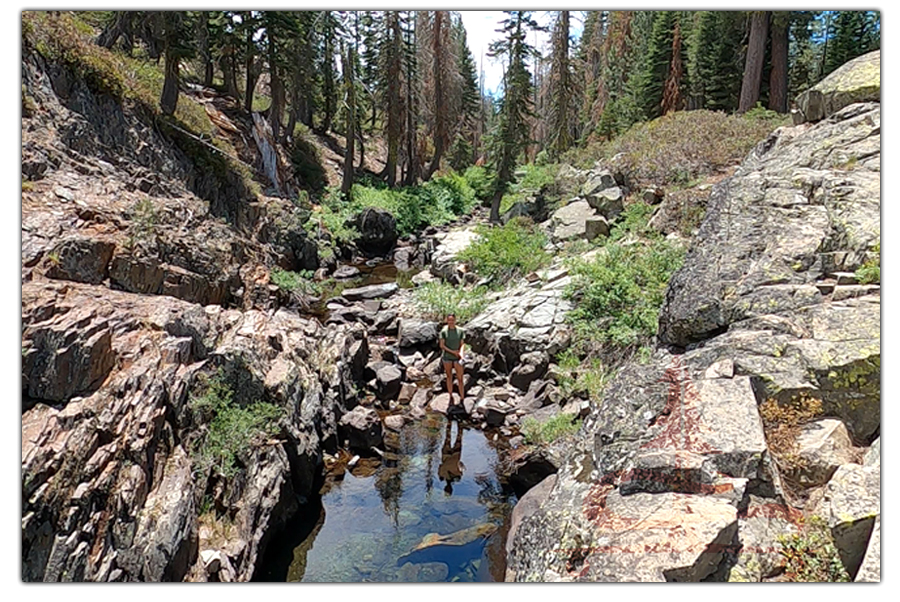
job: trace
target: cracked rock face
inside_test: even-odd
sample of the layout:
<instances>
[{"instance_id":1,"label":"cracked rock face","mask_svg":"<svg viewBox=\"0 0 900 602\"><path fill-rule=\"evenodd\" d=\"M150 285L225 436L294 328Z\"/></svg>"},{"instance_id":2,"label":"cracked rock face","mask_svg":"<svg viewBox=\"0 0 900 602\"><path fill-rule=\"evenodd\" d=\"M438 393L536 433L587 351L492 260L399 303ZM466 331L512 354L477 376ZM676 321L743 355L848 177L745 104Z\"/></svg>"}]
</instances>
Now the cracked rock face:
<instances>
[{"instance_id":1,"label":"cracked rock face","mask_svg":"<svg viewBox=\"0 0 900 602\"><path fill-rule=\"evenodd\" d=\"M819 513L826 516L848 573L868 579L874 574L870 535L879 514L877 444L865 455L866 466L848 463L854 446L869 446L880 430L880 289L854 288L853 272L872 254L880 235L880 105L863 103L843 107L817 124L778 129L749 156L734 176L713 187L708 212L681 269L671 279L660 315L659 340L672 349L659 348L645 364L631 363L621 369L587 417L549 492L541 492L542 502L522 519L508 545L508 579L518 581L583 581L764 580L779 571L778 535L796 531L801 512L785 503L781 477L767 447L758 404L769 398L786 405L802 395L821 400L823 419L814 433L810 424L800 447L810 460L809 485L827 483ZM495 317L500 322L522 321L508 311Z\"/></svg>"}]
</instances>

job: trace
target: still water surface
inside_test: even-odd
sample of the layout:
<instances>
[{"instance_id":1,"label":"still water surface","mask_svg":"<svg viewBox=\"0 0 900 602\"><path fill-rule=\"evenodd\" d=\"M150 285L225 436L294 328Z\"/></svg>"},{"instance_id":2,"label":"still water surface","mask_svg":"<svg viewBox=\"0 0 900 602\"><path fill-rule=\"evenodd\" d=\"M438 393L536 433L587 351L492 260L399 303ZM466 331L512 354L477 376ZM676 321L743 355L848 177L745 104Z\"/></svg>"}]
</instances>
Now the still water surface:
<instances>
[{"instance_id":1,"label":"still water surface","mask_svg":"<svg viewBox=\"0 0 900 602\"><path fill-rule=\"evenodd\" d=\"M327 478L320 497L301 512L308 518L290 526L273 543L261 579L295 582L402 582L502 580L505 567L504 542L508 516L515 500L511 492L503 490L495 472L497 454L484 432L460 427L442 416L430 414L423 420L411 423L387 440L389 452L382 461L361 459L351 470L333 472Z\"/></svg>"}]
</instances>

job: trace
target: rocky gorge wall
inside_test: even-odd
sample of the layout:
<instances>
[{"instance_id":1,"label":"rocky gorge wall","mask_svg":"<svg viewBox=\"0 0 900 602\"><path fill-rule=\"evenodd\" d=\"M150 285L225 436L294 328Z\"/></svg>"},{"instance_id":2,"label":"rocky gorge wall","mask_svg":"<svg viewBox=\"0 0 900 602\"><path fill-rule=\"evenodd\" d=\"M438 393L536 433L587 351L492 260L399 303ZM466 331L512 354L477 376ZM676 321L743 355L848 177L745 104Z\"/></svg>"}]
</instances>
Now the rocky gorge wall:
<instances>
[{"instance_id":1,"label":"rocky gorge wall","mask_svg":"<svg viewBox=\"0 0 900 602\"><path fill-rule=\"evenodd\" d=\"M785 570L779 537L800 531L805 517L818 516L827 524L850 580L879 580L880 453L880 286L857 282L856 269L878 256L880 232L880 107L868 77L864 95L843 91L842 82L860 86L853 69L879 74L877 52L836 71L822 86L830 110L821 121L779 129L759 144L733 176L714 186L705 218L682 267L671 279L659 322L659 348L646 363L632 363L621 370L588 417L558 472L530 491L517 505L507 546L509 581L636 581L775 580ZM815 407L815 421L804 423L793 453L803 461L789 463L771 449L773 432L764 423L761 407L796 408Z\"/></svg>"},{"instance_id":2,"label":"rocky gorge wall","mask_svg":"<svg viewBox=\"0 0 900 602\"><path fill-rule=\"evenodd\" d=\"M51 62L26 47L23 51L23 159L22 228L22 578L26 581L75 581L250 580L270 536L311 494L324 449L336 447L339 418L357 404L356 392L368 354L367 334L361 325L325 325L286 309L266 265L298 270L318 268L318 253L289 201L199 180L205 171L141 108L96 91L67 66ZM214 426L209 415L196 411L192 399L202 394L211 378L220 378L233 394L232 407L248 411L262 402L277 407L279 416L267 439L237 454L234 476L203 469L196 459Z\"/></svg>"}]
</instances>

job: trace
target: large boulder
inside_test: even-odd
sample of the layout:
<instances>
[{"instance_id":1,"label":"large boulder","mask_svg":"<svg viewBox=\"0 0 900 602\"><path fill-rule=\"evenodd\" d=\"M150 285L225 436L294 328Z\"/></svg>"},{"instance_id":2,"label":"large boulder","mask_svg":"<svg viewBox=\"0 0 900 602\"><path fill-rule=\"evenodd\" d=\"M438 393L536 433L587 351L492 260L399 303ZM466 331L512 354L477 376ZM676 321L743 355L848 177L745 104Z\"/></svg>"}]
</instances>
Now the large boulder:
<instances>
[{"instance_id":1,"label":"large boulder","mask_svg":"<svg viewBox=\"0 0 900 602\"><path fill-rule=\"evenodd\" d=\"M585 200L578 200L562 207L553 213L550 221L551 235L554 241L562 241L586 238L586 221L595 218L597 214L593 207Z\"/></svg>"},{"instance_id":2,"label":"large boulder","mask_svg":"<svg viewBox=\"0 0 900 602\"><path fill-rule=\"evenodd\" d=\"M70 280L92 284L100 284L109 276L109 267L116 245L112 242L95 238L76 235L62 240L54 248L50 254L49 266L47 272L47 277Z\"/></svg>"},{"instance_id":3,"label":"large boulder","mask_svg":"<svg viewBox=\"0 0 900 602\"><path fill-rule=\"evenodd\" d=\"M437 326L434 322L407 318L400 319L398 344L402 348L408 348L423 345L434 345L438 337L438 330Z\"/></svg>"},{"instance_id":4,"label":"large boulder","mask_svg":"<svg viewBox=\"0 0 900 602\"><path fill-rule=\"evenodd\" d=\"M825 492L816 513L825 519L833 537L843 564L851 579L855 578L866 553L876 520L880 515L880 463L870 466L863 466L856 464L847 464L840 467L825 487Z\"/></svg>"},{"instance_id":5,"label":"large boulder","mask_svg":"<svg viewBox=\"0 0 900 602\"><path fill-rule=\"evenodd\" d=\"M401 388L402 376L402 371L395 365L389 364L379 368L376 372L375 376L376 380L376 396L382 400L391 400L397 398Z\"/></svg>"},{"instance_id":6,"label":"large boulder","mask_svg":"<svg viewBox=\"0 0 900 602\"><path fill-rule=\"evenodd\" d=\"M819 121L854 103L874 101L880 102L880 49L850 60L830 74L815 86L801 94L796 100L795 124Z\"/></svg>"},{"instance_id":7,"label":"large boulder","mask_svg":"<svg viewBox=\"0 0 900 602\"><path fill-rule=\"evenodd\" d=\"M731 325L746 319L782 314L823 303L827 298L815 285L836 271L854 271L880 239L880 179L878 162L880 143L880 107L876 104L850 106L816 126L778 129L755 149L734 176L716 185L711 192L707 213L681 269L672 276L658 323L661 342L683 347L720 334Z\"/></svg>"},{"instance_id":8,"label":"large boulder","mask_svg":"<svg viewBox=\"0 0 900 602\"><path fill-rule=\"evenodd\" d=\"M855 582L880 582L880 571L881 563L880 552L881 548L880 539L880 514L876 520L863 561L855 578Z\"/></svg>"},{"instance_id":9,"label":"large boulder","mask_svg":"<svg viewBox=\"0 0 900 602\"><path fill-rule=\"evenodd\" d=\"M546 353L539 351L534 351L522 355L519 363L510 374L509 383L522 391L528 391L531 383L543 377L549 364L549 359Z\"/></svg>"},{"instance_id":10,"label":"large boulder","mask_svg":"<svg viewBox=\"0 0 900 602\"><path fill-rule=\"evenodd\" d=\"M540 287L524 284L518 286L486 307L480 314L465 325L467 344L473 352L493 358L493 367L502 373L510 373L519 363L521 354L533 351L544 351L553 356L568 345L571 333L566 321L566 313L572 309L572 304L563 298L564 289L571 281L565 270L551 270L544 274Z\"/></svg>"},{"instance_id":11,"label":"large boulder","mask_svg":"<svg viewBox=\"0 0 900 602\"><path fill-rule=\"evenodd\" d=\"M364 209L352 222L360 236L355 241L360 250L366 253L380 255L385 255L392 249L398 238L398 234L396 220L392 214L385 210L371 207Z\"/></svg>"},{"instance_id":12,"label":"large boulder","mask_svg":"<svg viewBox=\"0 0 900 602\"><path fill-rule=\"evenodd\" d=\"M380 446L383 440L383 424L376 411L368 407L358 406L341 417L339 424L344 437L348 442L349 448L361 451L367 451L374 447Z\"/></svg>"},{"instance_id":13,"label":"large boulder","mask_svg":"<svg viewBox=\"0 0 900 602\"><path fill-rule=\"evenodd\" d=\"M465 229L452 230L444 234L435 236L438 245L433 251L430 271L434 276L453 283L458 283L461 279L460 264L457 260L458 255L479 237L474 227L464 228Z\"/></svg>"},{"instance_id":14,"label":"large boulder","mask_svg":"<svg viewBox=\"0 0 900 602\"><path fill-rule=\"evenodd\" d=\"M399 289L398 285L392 281L388 283L371 285L357 288L343 290L341 296L349 302L363 301L390 297L396 293Z\"/></svg>"},{"instance_id":15,"label":"large boulder","mask_svg":"<svg viewBox=\"0 0 900 602\"><path fill-rule=\"evenodd\" d=\"M839 466L853 462L855 458L854 450L848 432L841 421L833 419L823 419L803 425L801 433L797 440L797 455L800 460L798 479L804 486L812 486L823 485L829 481Z\"/></svg>"}]
</instances>

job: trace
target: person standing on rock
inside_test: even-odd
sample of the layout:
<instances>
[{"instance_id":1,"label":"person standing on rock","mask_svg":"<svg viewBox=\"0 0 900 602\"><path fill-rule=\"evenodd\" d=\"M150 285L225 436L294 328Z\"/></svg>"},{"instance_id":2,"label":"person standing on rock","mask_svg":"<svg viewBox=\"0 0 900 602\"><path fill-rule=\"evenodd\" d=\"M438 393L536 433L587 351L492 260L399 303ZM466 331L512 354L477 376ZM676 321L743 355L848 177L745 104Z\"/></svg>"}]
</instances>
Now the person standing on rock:
<instances>
[{"instance_id":1,"label":"person standing on rock","mask_svg":"<svg viewBox=\"0 0 900 602\"><path fill-rule=\"evenodd\" d=\"M447 323L440 332L439 343L443 352L442 359L446 375L447 389L451 407L453 404L453 370L456 373L461 405L464 398L463 369L462 365L464 342L464 330L456 325L456 319L454 314L448 314Z\"/></svg>"}]
</instances>

